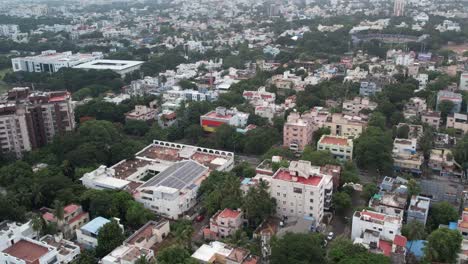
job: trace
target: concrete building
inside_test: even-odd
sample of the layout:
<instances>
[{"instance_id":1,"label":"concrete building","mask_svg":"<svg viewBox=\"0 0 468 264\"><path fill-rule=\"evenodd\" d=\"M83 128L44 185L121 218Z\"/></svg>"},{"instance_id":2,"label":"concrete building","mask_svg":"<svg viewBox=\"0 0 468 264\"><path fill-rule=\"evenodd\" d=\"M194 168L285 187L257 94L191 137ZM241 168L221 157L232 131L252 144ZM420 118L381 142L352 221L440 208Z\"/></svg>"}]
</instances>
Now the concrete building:
<instances>
[{"instance_id":1,"label":"concrete building","mask_svg":"<svg viewBox=\"0 0 468 264\"><path fill-rule=\"evenodd\" d=\"M455 113L451 115L449 115L448 114L447 119L446 126L448 128L453 128L466 134L467 132L468 134L468 115L466 114Z\"/></svg>"},{"instance_id":2,"label":"concrete building","mask_svg":"<svg viewBox=\"0 0 468 264\"><path fill-rule=\"evenodd\" d=\"M15 58L12 59L12 67L14 72L20 71L33 72L44 72L53 73L57 72L62 68L71 68L77 65L93 61L104 58L102 52L96 52L89 54L79 54L81 53L74 54L70 51L59 53L54 50L48 50L46 51L42 51L40 55L34 56Z\"/></svg>"},{"instance_id":3,"label":"concrete building","mask_svg":"<svg viewBox=\"0 0 468 264\"><path fill-rule=\"evenodd\" d=\"M117 60L98 59L80 64L72 67L76 69L93 70L109 70L113 71L117 73L123 77L127 74L131 73L140 69L142 64L145 62L141 61Z\"/></svg>"},{"instance_id":4,"label":"concrete building","mask_svg":"<svg viewBox=\"0 0 468 264\"><path fill-rule=\"evenodd\" d=\"M143 257L148 261L154 258L155 255L154 248L166 238L170 232L170 226L169 221L165 220L158 221L160 222L152 221L148 222L124 241L122 245L116 248L110 253L100 260L102 264L133 264Z\"/></svg>"},{"instance_id":5,"label":"concrete building","mask_svg":"<svg viewBox=\"0 0 468 264\"><path fill-rule=\"evenodd\" d=\"M409 223L412 221L418 221L426 225L427 219L429 212L430 203L431 199L423 196L419 196L413 195L410 200L410 204L407 211L407 221L405 222Z\"/></svg>"},{"instance_id":6,"label":"concrete building","mask_svg":"<svg viewBox=\"0 0 468 264\"><path fill-rule=\"evenodd\" d=\"M463 91L467 91L468 89L468 72L463 72L460 76L460 80L459 89Z\"/></svg>"},{"instance_id":7,"label":"concrete building","mask_svg":"<svg viewBox=\"0 0 468 264\"><path fill-rule=\"evenodd\" d=\"M320 173L320 167L312 166L309 161L292 161L288 168L281 168L271 177L270 192L271 197L275 198L277 202L277 214L280 216L294 217L301 218L306 216L314 218L315 223L320 223L323 217L325 209L330 208L331 204L331 198L333 191L333 181L332 176Z\"/></svg>"},{"instance_id":8,"label":"concrete building","mask_svg":"<svg viewBox=\"0 0 468 264\"><path fill-rule=\"evenodd\" d=\"M352 223L351 240L355 240L357 238L362 238L365 232L369 230L369 231L378 232L378 238L389 241L393 241L396 235L401 235L402 221L401 217L395 216L391 216L373 211L369 211L365 210L360 211L356 211L353 216Z\"/></svg>"},{"instance_id":9,"label":"concrete building","mask_svg":"<svg viewBox=\"0 0 468 264\"><path fill-rule=\"evenodd\" d=\"M468 211L463 211L461 217L461 218L458 222L457 228L458 230L462 235L465 240L468 239Z\"/></svg>"},{"instance_id":10,"label":"concrete building","mask_svg":"<svg viewBox=\"0 0 468 264\"><path fill-rule=\"evenodd\" d=\"M19 264L49 264L58 262L58 253L56 248L45 243L30 239L31 238L23 238L21 239L2 251L2 254L0 254L0 263Z\"/></svg>"},{"instance_id":11,"label":"concrete building","mask_svg":"<svg viewBox=\"0 0 468 264\"><path fill-rule=\"evenodd\" d=\"M451 101L454 105L452 110L451 113L458 113L462 110L461 109L463 98L461 94L452 92L452 91L443 90L438 92L437 96L437 100L436 111L440 111L439 107L442 101Z\"/></svg>"},{"instance_id":12,"label":"concrete building","mask_svg":"<svg viewBox=\"0 0 468 264\"><path fill-rule=\"evenodd\" d=\"M421 114L421 121L438 130L441 123L441 116L440 112L428 111L423 111Z\"/></svg>"},{"instance_id":13,"label":"concrete building","mask_svg":"<svg viewBox=\"0 0 468 264\"><path fill-rule=\"evenodd\" d=\"M376 194L370 199L369 203L369 207L374 209L377 212L392 216L397 216L403 218L406 207L406 201L407 197L406 193L399 193L381 192Z\"/></svg>"},{"instance_id":14,"label":"concrete building","mask_svg":"<svg viewBox=\"0 0 468 264\"><path fill-rule=\"evenodd\" d=\"M404 139L396 138L394 139L392 155L394 160L394 169L397 171L404 171L417 174L421 174L421 167L424 161L423 155L416 151L417 145L417 139L413 138L414 139Z\"/></svg>"},{"instance_id":15,"label":"concrete building","mask_svg":"<svg viewBox=\"0 0 468 264\"><path fill-rule=\"evenodd\" d=\"M301 117L300 113L292 112L287 118L287 120L283 127L283 146L287 147L292 150L300 152L304 150L304 148L312 142L312 137L314 129L313 123L306 119Z\"/></svg>"},{"instance_id":16,"label":"concrete building","mask_svg":"<svg viewBox=\"0 0 468 264\"><path fill-rule=\"evenodd\" d=\"M331 132L331 135L345 137L354 139L359 137L367 126L367 121L363 118L361 116L344 114L342 113L335 113L324 122L324 126L329 128Z\"/></svg>"},{"instance_id":17,"label":"concrete building","mask_svg":"<svg viewBox=\"0 0 468 264\"><path fill-rule=\"evenodd\" d=\"M343 103L342 107L344 112L353 113L351 114L357 115L361 112L360 111L365 109L368 110L372 111L376 109L377 107L377 103L370 101L370 99L365 97L356 97L352 100L345 100Z\"/></svg>"},{"instance_id":18,"label":"concrete building","mask_svg":"<svg viewBox=\"0 0 468 264\"><path fill-rule=\"evenodd\" d=\"M405 106L404 113L405 119L408 119L412 117L417 117L421 116L422 113L427 110L427 104L425 99L417 97L412 97L414 98L410 98L409 102L407 102Z\"/></svg>"},{"instance_id":19,"label":"concrete building","mask_svg":"<svg viewBox=\"0 0 468 264\"><path fill-rule=\"evenodd\" d=\"M382 87L376 83L374 82L373 82L364 81L360 83L360 88L359 93L361 96L368 97L376 94L382 91Z\"/></svg>"},{"instance_id":20,"label":"concrete building","mask_svg":"<svg viewBox=\"0 0 468 264\"><path fill-rule=\"evenodd\" d=\"M111 221L105 218L101 217L97 217L95 218L76 230L77 240L78 243L88 249L95 248L98 244L97 235L98 237L99 229L100 229L106 224L111 222Z\"/></svg>"},{"instance_id":21,"label":"concrete building","mask_svg":"<svg viewBox=\"0 0 468 264\"><path fill-rule=\"evenodd\" d=\"M125 114L126 120L135 120L148 122L152 122L156 120L157 114L157 109L151 108L144 105L136 105L134 110L131 111Z\"/></svg>"},{"instance_id":22,"label":"concrete building","mask_svg":"<svg viewBox=\"0 0 468 264\"><path fill-rule=\"evenodd\" d=\"M55 248L56 248L58 254L57 255L57 259L59 263L63 264L70 263L77 259L80 254L80 247L76 244L68 240L66 240L58 236L46 235L40 239L40 242L46 243L46 244Z\"/></svg>"},{"instance_id":23,"label":"concrete building","mask_svg":"<svg viewBox=\"0 0 468 264\"><path fill-rule=\"evenodd\" d=\"M317 150L321 151L324 150L330 151L335 158L342 161L352 160L353 154L353 141L345 137L327 135L323 135L320 139L317 144Z\"/></svg>"},{"instance_id":24,"label":"concrete building","mask_svg":"<svg viewBox=\"0 0 468 264\"><path fill-rule=\"evenodd\" d=\"M463 173L462 174L463 169L455 160L451 150L443 148L439 149L433 148L431 151L428 163L428 167L432 169L434 173L436 173L442 176L455 176L460 177Z\"/></svg>"},{"instance_id":25,"label":"concrete building","mask_svg":"<svg viewBox=\"0 0 468 264\"><path fill-rule=\"evenodd\" d=\"M14 222L6 220L1 222L0 223L0 251L1 251L11 246L23 238L29 238L33 239L37 238L38 233L33 229L31 221L25 222L26 223Z\"/></svg>"},{"instance_id":26,"label":"concrete building","mask_svg":"<svg viewBox=\"0 0 468 264\"><path fill-rule=\"evenodd\" d=\"M218 241L214 241L210 243L203 245L194 252L191 257L200 263L205 263L234 264L255 264L260 263L259 257L252 255L248 250L241 248L235 248Z\"/></svg>"},{"instance_id":27,"label":"concrete building","mask_svg":"<svg viewBox=\"0 0 468 264\"><path fill-rule=\"evenodd\" d=\"M63 220L58 220L55 216L52 209L46 208L41 208L42 217L47 224L53 223L57 224L58 230L62 232L64 238L68 239L72 239L75 234L75 230L81 227L86 224L89 220L89 216L88 212L83 211L81 205L73 204L69 204L63 208L64 214Z\"/></svg>"},{"instance_id":28,"label":"concrete building","mask_svg":"<svg viewBox=\"0 0 468 264\"><path fill-rule=\"evenodd\" d=\"M208 112L208 113L200 117L200 124L206 132L214 132L220 126L224 124L235 127L239 128L243 128L247 126L247 123L249 115L250 114L241 112L234 108L230 109L227 109L223 107L217 107L216 110Z\"/></svg>"},{"instance_id":29,"label":"concrete building","mask_svg":"<svg viewBox=\"0 0 468 264\"><path fill-rule=\"evenodd\" d=\"M243 214L240 209L236 210L231 209L227 208L219 211L210 218L209 229L208 227L203 230L205 239L215 240L219 239L223 239L234 234L236 231L241 229L243 224Z\"/></svg>"},{"instance_id":30,"label":"concrete building","mask_svg":"<svg viewBox=\"0 0 468 264\"><path fill-rule=\"evenodd\" d=\"M0 98L0 146L3 153L10 152L14 153L19 157L24 152L43 146L52 141L56 135L63 135L66 131L71 131L75 128L74 111L70 93L65 91L45 92L32 92L28 87L18 87L12 89Z\"/></svg>"}]
</instances>

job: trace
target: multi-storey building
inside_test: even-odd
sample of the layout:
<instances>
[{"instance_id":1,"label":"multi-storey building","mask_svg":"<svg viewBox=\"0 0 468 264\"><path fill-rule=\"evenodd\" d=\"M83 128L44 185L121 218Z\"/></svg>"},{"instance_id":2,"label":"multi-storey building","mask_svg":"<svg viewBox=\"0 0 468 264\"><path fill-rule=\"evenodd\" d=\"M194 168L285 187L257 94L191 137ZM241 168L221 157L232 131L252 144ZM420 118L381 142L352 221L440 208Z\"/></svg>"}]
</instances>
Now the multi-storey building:
<instances>
[{"instance_id":1,"label":"multi-storey building","mask_svg":"<svg viewBox=\"0 0 468 264\"><path fill-rule=\"evenodd\" d=\"M365 109L368 110L375 110L377 107L377 103L370 101L370 99L365 97L356 97L352 100L345 100L343 103L342 107L344 112L353 113L351 114L357 115L361 112L360 111Z\"/></svg>"},{"instance_id":2,"label":"multi-storey building","mask_svg":"<svg viewBox=\"0 0 468 264\"><path fill-rule=\"evenodd\" d=\"M416 151L417 143L417 139L414 138L410 139L405 139L395 138L393 145L393 150L392 154L394 161L394 169L398 171L405 171L413 173L420 174L421 172L421 167L423 163L424 159L422 154Z\"/></svg>"},{"instance_id":3,"label":"multi-storey building","mask_svg":"<svg viewBox=\"0 0 468 264\"><path fill-rule=\"evenodd\" d=\"M423 196L419 196L413 195L410 200L410 204L407 210L407 221L405 222L409 223L412 221L418 221L424 224L425 225L426 224L429 212L430 203L431 199Z\"/></svg>"},{"instance_id":4,"label":"multi-storey building","mask_svg":"<svg viewBox=\"0 0 468 264\"><path fill-rule=\"evenodd\" d=\"M243 221L243 214L241 210L234 210L227 208L219 211L210 218L210 224L208 229L208 227L203 230L205 239L209 239L213 240L222 239L234 234L238 230L242 227Z\"/></svg>"},{"instance_id":5,"label":"multi-storey building","mask_svg":"<svg viewBox=\"0 0 468 264\"><path fill-rule=\"evenodd\" d=\"M73 204L69 204L63 208L64 214L63 219L57 219L55 215L53 214L53 210L48 208L41 208L42 213L42 217L46 223L55 223L65 238L73 238L76 229L81 227L89 221L89 216L88 212L83 211L81 205Z\"/></svg>"},{"instance_id":6,"label":"multi-storey building","mask_svg":"<svg viewBox=\"0 0 468 264\"><path fill-rule=\"evenodd\" d=\"M134 110L131 111L125 114L126 119L129 120L137 120L142 121L151 122L156 120L157 113L157 109L155 109L148 107L144 105L136 105Z\"/></svg>"},{"instance_id":7,"label":"multi-storey building","mask_svg":"<svg viewBox=\"0 0 468 264\"><path fill-rule=\"evenodd\" d=\"M306 119L301 117L300 113L293 112L288 116L287 121L284 125L283 130L283 145L294 151L298 151L299 152L304 150L305 146L309 145L312 141L312 137L314 129L313 123Z\"/></svg>"},{"instance_id":8,"label":"multi-storey building","mask_svg":"<svg viewBox=\"0 0 468 264\"><path fill-rule=\"evenodd\" d=\"M353 152L353 141L345 137L327 135L323 135L320 139L317 144L317 150L324 151L322 150L330 151L335 158L344 161L348 160L352 160Z\"/></svg>"},{"instance_id":9,"label":"multi-storey building","mask_svg":"<svg viewBox=\"0 0 468 264\"><path fill-rule=\"evenodd\" d=\"M331 198L333 190L333 181L332 176L320 173L320 167L312 166L309 161L292 161L288 168L281 168L271 177L270 192L271 197L275 198L277 202L277 214L281 216L296 217L300 218L307 217L313 217L316 221L316 223L320 223L324 214L324 210L331 206Z\"/></svg>"},{"instance_id":10,"label":"multi-storey building","mask_svg":"<svg viewBox=\"0 0 468 264\"><path fill-rule=\"evenodd\" d=\"M54 50L48 50L46 51L42 51L40 55L27 57L15 58L12 59L12 63L13 71L40 72L46 72L53 73L57 72L62 68L70 68L78 65L84 63L93 61L99 59L103 59L103 54L100 52L94 52L90 54L79 54L81 53L74 54L70 51L59 53Z\"/></svg>"},{"instance_id":11,"label":"multi-storey building","mask_svg":"<svg viewBox=\"0 0 468 264\"><path fill-rule=\"evenodd\" d=\"M464 133L468 133L468 115L466 114L454 113L454 114L447 116L447 120L446 125L447 128L453 128L458 130Z\"/></svg>"},{"instance_id":12,"label":"multi-storey building","mask_svg":"<svg viewBox=\"0 0 468 264\"><path fill-rule=\"evenodd\" d=\"M0 251L1 251L9 247L23 238L33 238L31 239L37 238L38 233L33 230L31 220L25 223L13 222L5 220L5 221L0 222Z\"/></svg>"},{"instance_id":13,"label":"multi-storey building","mask_svg":"<svg viewBox=\"0 0 468 264\"><path fill-rule=\"evenodd\" d=\"M247 123L249 115L250 114L241 112L234 108L232 109L227 109L223 107L217 107L216 110L212 111L200 117L200 124L206 132L214 132L220 126L224 124L235 127L239 128L243 128L247 126Z\"/></svg>"},{"instance_id":14,"label":"multi-storey building","mask_svg":"<svg viewBox=\"0 0 468 264\"><path fill-rule=\"evenodd\" d=\"M406 1L407 0L395 0L394 3L394 16L403 16L405 15Z\"/></svg>"},{"instance_id":15,"label":"multi-storey building","mask_svg":"<svg viewBox=\"0 0 468 264\"><path fill-rule=\"evenodd\" d=\"M29 238L22 238L1 252L0 257L0 263L21 264L43 264L58 263L58 253L56 248L45 243L40 242Z\"/></svg>"},{"instance_id":16,"label":"multi-storey building","mask_svg":"<svg viewBox=\"0 0 468 264\"><path fill-rule=\"evenodd\" d=\"M436 110L440 112L440 104L444 101L449 101L453 103L453 108L450 113L458 113L461 111L462 101L463 103L463 98L461 94L450 91L444 90L440 90L437 95Z\"/></svg>"},{"instance_id":17,"label":"multi-storey building","mask_svg":"<svg viewBox=\"0 0 468 264\"><path fill-rule=\"evenodd\" d=\"M51 142L55 135L62 135L67 131L72 131L75 126L73 106L70 93L64 91L48 92L33 92L28 88L14 88L5 95L0 98L0 144L2 152L12 152L19 156L24 152L44 145Z\"/></svg>"},{"instance_id":18,"label":"multi-storey building","mask_svg":"<svg viewBox=\"0 0 468 264\"><path fill-rule=\"evenodd\" d=\"M360 211L356 211L353 216L352 223L352 227L351 238L353 241L357 238L362 237L365 232L369 230L370 231L378 232L380 238L385 240L392 241L394 240L395 236L401 234L402 222L402 218L398 216L392 216L381 213L370 211L364 210Z\"/></svg>"},{"instance_id":19,"label":"multi-storey building","mask_svg":"<svg viewBox=\"0 0 468 264\"><path fill-rule=\"evenodd\" d=\"M461 217L462 218L458 220L457 230L458 229L462 235L464 239L468 239L468 211L463 211Z\"/></svg>"},{"instance_id":20,"label":"multi-storey building","mask_svg":"<svg viewBox=\"0 0 468 264\"><path fill-rule=\"evenodd\" d=\"M79 246L76 244L68 240L66 240L58 236L46 235L40 239L40 242L45 243L50 246L55 247L57 250L57 257L58 263L64 264L72 262L77 259L81 251Z\"/></svg>"},{"instance_id":21,"label":"multi-storey building","mask_svg":"<svg viewBox=\"0 0 468 264\"><path fill-rule=\"evenodd\" d=\"M432 149L430 155L428 163L429 168L430 168L436 173L442 176L461 176L463 169L455 160L451 150L443 148L437 149Z\"/></svg>"},{"instance_id":22,"label":"multi-storey building","mask_svg":"<svg viewBox=\"0 0 468 264\"><path fill-rule=\"evenodd\" d=\"M336 136L340 136L354 139L360 136L364 130L367 126L367 122L362 117L355 115L350 115L339 113L334 113L327 121L324 125L330 129L332 135Z\"/></svg>"},{"instance_id":23,"label":"multi-storey building","mask_svg":"<svg viewBox=\"0 0 468 264\"><path fill-rule=\"evenodd\" d=\"M405 108L404 113L405 119L408 119L412 117L420 116L423 112L427 110L427 105L426 100L418 97L412 97L414 98L410 98L409 102L405 105Z\"/></svg>"},{"instance_id":24,"label":"multi-storey building","mask_svg":"<svg viewBox=\"0 0 468 264\"><path fill-rule=\"evenodd\" d=\"M363 81L362 83L361 81L360 87L359 94L366 97L374 95L382 91L382 87L381 86L374 82Z\"/></svg>"},{"instance_id":25,"label":"multi-storey building","mask_svg":"<svg viewBox=\"0 0 468 264\"><path fill-rule=\"evenodd\" d=\"M383 192L376 194L370 199L369 203L369 207L374 209L377 212L393 216L398 216L403 218L404 213L406 206L406 201L407 197L406 193L396 193Z\"/></svg>"},{"instance_id":26,"label":"multi-storey building","mask_svg":"<svg viewBox=\"0 0 468 264\"><path fill-rule=\"evenodd\" d=\"M441 123L441 116L440 112L428 111L423 111L421 114L421 121L436 129L437 130L438 130Z\"/></svg>"}]
</instances>

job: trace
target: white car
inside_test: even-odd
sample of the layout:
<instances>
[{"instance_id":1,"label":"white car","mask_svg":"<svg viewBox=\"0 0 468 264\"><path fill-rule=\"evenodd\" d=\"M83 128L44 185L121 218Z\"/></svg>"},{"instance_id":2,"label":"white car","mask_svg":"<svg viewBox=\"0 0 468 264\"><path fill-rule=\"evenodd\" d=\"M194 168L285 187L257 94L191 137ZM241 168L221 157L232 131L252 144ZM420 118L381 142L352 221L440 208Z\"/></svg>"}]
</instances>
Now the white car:
<instances>
[{"instance_id":1,"label":"white car","mask_svg":"<svg viewBox=\"0 0 468 264\"><path fill-rule=\"evenodd\" d=\"M334 237L334 233L333 232L329 232L327 238L327 240L332 240Z\"/></svg>"}]
</instances>

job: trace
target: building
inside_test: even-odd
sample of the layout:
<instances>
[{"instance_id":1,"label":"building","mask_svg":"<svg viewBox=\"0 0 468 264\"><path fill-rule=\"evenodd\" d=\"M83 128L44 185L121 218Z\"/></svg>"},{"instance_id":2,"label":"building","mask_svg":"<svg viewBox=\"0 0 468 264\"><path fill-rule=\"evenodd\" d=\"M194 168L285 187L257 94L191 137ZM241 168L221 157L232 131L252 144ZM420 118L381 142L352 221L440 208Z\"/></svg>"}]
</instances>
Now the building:
<instances>
[{"instance_id":1,"label":"building","mask_svg":"<svg viewBox=\"0 0 468 264\"><path fill-rule=\"evenodd\" d=\"M463 91L467 91L468 89L468 72L462 72L460 76L460 80L459 89Z\"/></svg>"},{"instance_id":2,"label":"building","mask_svg":"<svg viewBox=\"0 0 468 264\"><path fill-rule=\"evenodd\" d=\"M29 238L33 239L37 238L38 233L33 230L31 220L25 223L15 222L7 220L0 222L0 251L5 249L11 246L23 238Z\"/></svg>"},{"instance_id":3,"label":"building","mask_svg":"<svg viewBox=\"0 0 468 264\"><path fill-rule=\"evenodd\" d=\"M360 83L359 95L360 94L361 96L368 97L374 95L382 91L382 87L376 83L374 82L364 81Z\"/></svg>"},{"instance_id":4,"label":"building","mask_svg":"<svg viewBox=\"0 0 468 264\"><path fill-rule=\"evenodd\" d=\"M125 114L126 120L135 120L149 122L155 121L157 116L157 109L151 108L144 105L136 105L134 110L131 111Z\"/></svg>"},{"instance_id":5,"label":"building","mask_svg":"<svg viewBox=\"0 0 468 264\"><path fill-rule=\"evenodd\" d=\"M260 263L260 259L256 256L250 254L250 251L242 248L235 248L218 241L214 241L203 245L194 252L191 257L200 263L208 263L231 264L255 264Z\"/></svg>"},{"instance_id":6,"label":"building","mask_svg":"<svg viewBox=\"0 0 468 264\"><path fill-rule=\"evenodd\" d=\"M317 150L322 151L330 151L335 158L341 160L341 161L352 160L353 152L353 141L345 137L327 135L323 135L320 139L317 144Z\"/></svg>"},{"instance_id":7,"label":"building","mask_svg":"<svg viewBox=\"0 0 468 264\"><path fill-rule=\"evenodd\" d=\"M445 90L442 90L438 92L437 96L437 100L436 111L440 111L439 107L440 107L441 102L446 101L451 101L454 105L452 110L451 113L458 113L462 110L461 109L463 98L461 94Z\"/></svg>"},{"instance_id":8,"label":"building","mask_svg":"<svg viewBox=\"0 0 468 264\"><path fill-rule=\"evenodd\" d=\"M388 192L381 192L376 194L370 199L369 203L369 207L374 209L377 212L392 216L397 216L403 218L406 207L407 202L406 201L407 197L406 193Z\"/></svg>"},{"instance_id":9,"label":"building","mask_svg":"<svg viewBox=\"0 0 468 264\"><path fill-rule=\"evenodd\" d=\"M293 112L287 118L287 120L283 127L283 145L291 150L300 152L304 150L304 148L312 142L312 137L314 129L312 122L302 117L299 113Z\"/></svg>"},{"instance_id":10,"label":"building","mask_svg":"<svg viewBox=\"0 0 468 264\"><path fill-rule=\"evenodd\" d=\"M288 168L281 168L275 172L271 179L270 190L271 197L276 199L277 203L277 215L282 216L302 218L306 216L314 218L315 223L320 223L324 214L324 210L331 207L331 198L333 191L333 180L332 176L320 173L320 167L312 166L309 161L292 161Z\"/></svg>"},{"instance_id":11,"label":"building","mask_svg":"<svg viewBox=\"0 0 468 264\"><path fill-rule=\"evenodd\" d=\"M88 212L83 211L81 205L73 204L69 204L63 208L64 214L63 220L58 220L53 213L53 210L48 208L41 208L42 213L42 217L47 224L53 223L57 224L57 227L62 233L65 238L69 239L73 238L75 234L75 230L81 227L86 224L89 220L89 216Z\"/></svg>"},{"instance_id":12,"label":"building","mask_svg":"<svg viewBox=\"0 0 468 264\"><path fill-rule=\"evenodd\" d=\"M410 204L407 210L407 221L405 222L409 223L412 221L418 221L426 225L427 220L429 212L430 203L431 199L423 196L419 196L413 195L410 200Z\"/></svg>"},{"instance_id":13,"label":"building","mask_svg":"<svg viewBox=\"0 0 468 264\"><path fill-rule=\"evenodd\" d=\"M21 264L47 264L54 263L58 262L58 253L56 248L45 243L41 242L28 238L23 238L21 239L2 251L2 254L0 254L0 263Z\"/></svg>"},{"instance_id":14,"label":"building","mask_svg":"<svg viewBox=\"0 0 468 264\"><path fill-rule=\"evenodd\" d=\"M453 113L455 114L448 115L447 118L446 127L449 128L453 128L466 134L467 132L468 134L468 116L467 114Z\"/></svg>"},{"instance_id":15,"label":"building","mask_svg":"<svg viewBox=\"0 0 468 264\"><path fill-rule=\"evenodd\" d=\"M145 62L141 61L117 60L99 59L87 62L72 67L76 69L95 70L110 70L115 72L123 77L127 74L131 73L140 69L142 64Z\"/></svg>"},{"instance_id":16,"label":"building","mask_svg":"<svg viewBox=\"0 0 468 264\"><path fill-rule=\"evenodd\" d=\"M405 119L408 119L412 117L417 117L421 116L422 113L427 110L427 104L425 99L417 97L412 97L414 98L410 98L409 102L405 105L404 113Z\"/></svg>"},{"instance_id":17,"label":"building","mask_svg":"<svg viewBox=\"0 0 468 264\"><path fill-rule=\"evenodd\" d=\"M58 262L64 264L72 262L78 257L81 251L80 252L80 247L74 243L68 240L66 240L58 236L46 235L40 239L40 242L46 243L46 244L55 248L56 248L58 255L57 253L57 258Z\"/></svg>"},{"instance_id":18,"label":"building","mask_svg":"<svg viewBox=\"0 0 468 264\"><path fill-rule=\"evenodd\" d=\"M243 224L243 214L240 209L236 210L231 209L227 208L219 211L210 218L210 222L209 227L204 229L204 238L207 239L215 240L219 239L223 239L234 234L236 231L241 229Z\"/></svg>"},{"instance_id":19,"label":"building","mask_svg":"<svg viewBox=\"0 0 468 264\"><path fill-rule=\"evenodd\" d=\"M158 124L161 127L169 127L173 125L177 122L177 115L175 111L169 110L163 110L162 112L158 114L157 118Z\"/></svg>"},{"instance_id":20,"label":"building","mask_svg":"<svg viewBox=\"0 0 468 264\"><path fill-rule=\"evenodd\" d=\"M135 199L149 209L168 218L177 219L183 215L195 205L197 201L197 192L201 182L209 175L209 168L204 166L197 162L192 160L187 160L175 163L166 169L160 172L137 188L134 194Z\"/></svg>"},{"instance_id":21,"label":"building","mask_svg":"<svg viewBox=\"0 0 468 264\"><path fill-rule=\"evenodd\" d=\"M339 113L335 113L324 122L324 126L330 128L331 135L345 137L354 139L359 137L367 126L367 121L363 117L355 115L351 115Z\"/></svg>"},{"instance_id":22,"label":"building","mask_svg":"<svg viewBox=\"0 0 468 264\"><path fill-rule=\"evenodd\" d=\"M81 245L82 245L86 248L90 249L91 248L95 248L98 244L97 235L98 237L99 229L100 229L106 224L111 222L111 221L105 218L101 217L97 217L92 220L88 222L88 223L77 229L76 228L77 242Z\"/></svg>"},{"instance_id":23,"label":"building","mask_svg":"<svg viewBox=\"0 0 468 264\"><path fill-rule=\"evenodd\" d=\"M418 174L422 174L421 167L424 161L423 155L416 151L417 145L417 139L414 138L410 139L404 139L396 138L394 139L392 155L394 160L394 169L397 171L403 171Z\"/></svg>"},{"instance_id":24,"label":"building","mask_svg":"<svg viewBox=\"0 0 468 264\"><path fill-rule=\"evenodd\" d=\"M271 93L266 91L265 87L261 87L256 91L244 91L243 93L243 97L247 100L254 106L264 105L264 102L270 103L274 103L276 98L276 94L275 93Z\"/></svg>"},{"instance_id":25,"label":"building","mask_svg":"<svg viewBox=\"0 0 468 264\"><path fill-rule=\"evenodd\" d=\"M434 173L438 173L441 176L456 176L460 177L463 173L462 172L462 168L455 160L451 150L443 148L439 149L431 149L430 157L428 163L428 167L432 169Z\"/></svg>"},{"instance_id":26,"label":"building","mask_svg":"<svg viewBox=\"0 0 468 264\"><path fill-rule=\"evenodd\" d=\"M464 210L462 213L461 218L458 222L457 228L460 232L462 235L464 239L468 239L468 211Z\"/></svg>"},{"instance_id":27,"label":"building","mask_svg":"<svg viewBox=\"0 0 468 264\"><path fill-rule=\"evenodd\" d=\"M352 100L345 100L343 103L342 107L344 112L353 113L351 114L357 115L359 114L361 110L367 110L372 111L376 109L377 107L377 103L370 101L370 99L366 97L356 97Z\"/></svg>"},{"instance_id":28,"label":"building","mask_svg":"<svg viewBox=\"0 0 468 264\"><path fill-rule=\"evenodd\" d=\"M79 54L81 53L74 54L70 51L58 53L54 50L43 51L40 55L27 57L15 58L11 59L14 72L20 71L33 72L44 72L53 73L57 72L62 68L71 68L77 65L93 61L104 58L102 52L94 52L90 54Z\"/></svg>"},{"instance_id":29,"label":"building","mask_svg":"<svg viewBox=\"0 0 468 264\"><path fill-rule=\"evenodd\" d=\"M392 241L395 239L395 236L401 234L402 222L402 218L398 216L391 216L381 213L370 211L365 210L360 211L356 211L353 216L352 223L351 241L357 238L362 238L366 231L378 232L378 237L383 240Z\"/></svg>"},{"instance_id":30,"label":"building","mask_svg":"<svg viewBox=\"0 0 468 264\"><path fill-rule=\"evenodd\" d=\"M421 114L421 121L438 130L441 123L441 116L440 112L428 111L423 111Z\"/></svg>"},{"instance_id":31,"label":"building","mask_svg":"<svg viewBox=\"0 0 468 264\"><path fill-rule=\"evenodd\" d=\"M14 153L19 157L24 152L43 146L52 141L56 135L63 135L68 131L72 131L75 127L74 112L71 94L65 91L45 92L34 92L26 87L18 87L12 89L4 95L0 97L0 140L1 152L5 153L10 152Z\"/></svg>"},{"instance_id":32,"label":"building","mask_svg":"<svg viewBox=\"0 0 468 264\"><path fill-rule=\"evenodd\" d=\"M247 126L247 123L249 115L250 114L241 112L234 108L228 109L222 107L218 107L213 111L211 111L204 115L200 116L200 124L206 132L214 132L220 126L224 124L235 127L239 128L243 128Z\"/></svg>"},{"instance_id":33,"label":"building","mask_svg":"<svg viewBox=\"0 0 468 264\"><path fill-rule=\"evenodd\" d=\"M154 248L164 240L170 232L170 226L169 221L165 220L158 221L160 222L152 221L148 222L124 241L122 245L116 248L110 253L100 260L102 264L133 264L143 257L149 261L155 256Z\"/></svg>"}]
</instances>

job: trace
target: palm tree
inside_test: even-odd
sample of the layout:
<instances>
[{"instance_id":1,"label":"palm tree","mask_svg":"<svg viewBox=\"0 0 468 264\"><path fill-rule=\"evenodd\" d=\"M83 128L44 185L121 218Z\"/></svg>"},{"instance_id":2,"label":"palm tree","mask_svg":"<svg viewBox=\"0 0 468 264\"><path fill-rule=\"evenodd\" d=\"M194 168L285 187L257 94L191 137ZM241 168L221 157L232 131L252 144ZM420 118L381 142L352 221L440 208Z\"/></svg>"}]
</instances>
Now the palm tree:
<instances>
[{"instance_id":1,"label":"palm tree","mask_svg":"<svg viewBox=\"0 0 468 264\"><path fill-rule=\"evenodd\" d=\"M32 218L31 222L33 230L36 231L37 238L39 238L39 234L43 231L44 227L44 222L41 216L36 215Z\"/></svg>"},{"instance_id":2,"label":"palm tree","mask_svg":"<svg viewBox=\"0 0 468 264\"><path fill-rule=\"evenodd\" d=\"M63 202L59 201L60 200L55 200L53 204L54 211L54 215L57 220L57 226L59 230L63 233L64 233L64 225L63 221L65 212L64 211L64 207Z\"/></svg>"}]
</instances>

